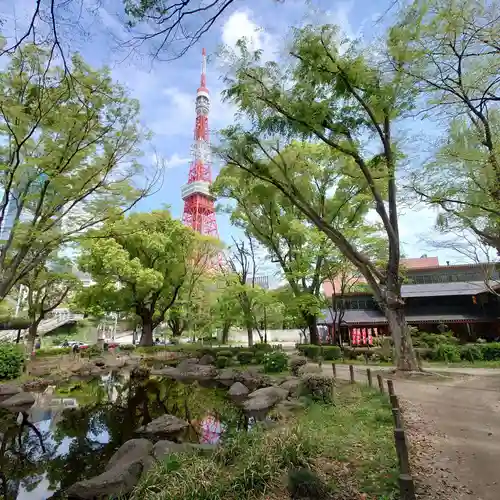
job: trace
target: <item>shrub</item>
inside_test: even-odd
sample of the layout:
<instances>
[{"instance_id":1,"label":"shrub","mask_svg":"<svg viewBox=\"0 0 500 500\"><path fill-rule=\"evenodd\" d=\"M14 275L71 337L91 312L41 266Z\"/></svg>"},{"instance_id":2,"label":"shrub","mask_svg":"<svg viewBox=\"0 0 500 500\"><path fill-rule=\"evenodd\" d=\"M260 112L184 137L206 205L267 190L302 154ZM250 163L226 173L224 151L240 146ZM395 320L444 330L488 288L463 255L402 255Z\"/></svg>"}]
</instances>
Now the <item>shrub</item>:
<instances>
[{"instance_id":1,"label":"shrub","mask_svg":"<svg viewBox=\"0 0 500 500\"><path fill-rule=\"evenodd\" d=\"M341 350L339 346L323 346L322 353L324 359L327 360L336 360L341 358Z\"/></svg>"},{"instance_id":2,"label":"shrub","mask_svg":"<svg viewBox=\"0 0 500 500\"><path fill-rule=\"evenodd\" d=\"M327 493L326 485L323 482L314 472L306 468L294 469L296 468L288 470L288 482L287 487L291 499L297 500L306 498L310 500L320 500L326 497Z\"/></svg>"},{"instance_id":3,"label":"shrub","mask_svg":"<svg viewBox=\"0 0 500 500\"><path fill-rule=\"evenodd\" d=\"M252 361L254 357L254 353L251 351L243 351L243 350L237 353L237 360L238 360L240 364L250 364Z\"/></svg>"},{"instance_id":4,"label":"shrub","mask_svg":"<svg viewBox=\"0 0 500 500\"><path fill-rule=\"evenodd\" d=\"M303 365L299 367L298 371L298 375L301 377L304 375L313 373L316 374L322 374L322 368L321 368L317 365Z\"/></svg>"},{"instance_id":5,"label":"shrub","mask_svg":"<svg viewBox=\"0 0 500 500\"><path fill-rule=\"evenodd\" d=\"M231 350L227 349L221 349L216 352L216 357L222 356L220 357L226 357L230 359L233 357L233 353Z\"/></svg>"},{"instance_id":6,"label":"shrub","mask_svg":"<svg viewBox=\"0 0 500 500\"><path fill-rule=\"evenodd\" d=\"M289 363L289 367L291 374L295 376L299 376L299 369L303 366L307 364L307 359L304 357L299 356L295 356L290 359Z\"/></svg>"},{"instance_id":7,"label":"shrub","mask_svg":"<svg viewBox=\"0 0 500 500\"><path fill-rule=\"evenodd\" d=\"M457 346L450 344L439 344L434 351L434 359L436 360L450 362L455 362L460 361L460 350Z\"/></svg>"},{"instance_id":8,"label":"shrub","mask_svg":"<svg viewBox=\"0 0 500 500\"><path fill-rule=\"evenodd\" d=\"M35 351L35 356L38 357L43 357L56 356L68 354L72 352L72 348L70 347L55 347L53 348L39 349Z\"/></svg>"},{"instance_id":9,"label":"shrub","mask_svg":"<svg viewBox=\"0 0 500 500\"><path fill-rule=\"evenodd\" d=\"M480 346L482 350L483 355L483 359L487 361L500 360L500 343L485 343Z\"/></svg>"},{"instance_id":10,"label":"shrub","mask_svg":"<svg viewBox=\"0 0 500 500\"><path fill-rule=\"evenodd\" d=\"M285 370L288 364L288 356L284 352L278 351L274 351L265 353L263 360L264 371L267 373L277 373L281 372Z\"/></svg>"},{"instance_id":11,"label":"shrub","mask_svg":"<svg viewBox=\"0 0 500 500\"><path fill-rule=\"evenodd\" d=\"M232 358L224 356L218 355L215 362L216 367L220 369L223 368L227 367L230 365Z\"/></svg>"},{"instance_id":12,"label":"shrub","mask_svg":"<svg viewBox=\"0 0 500 500\"><path fill-rule=\"evenodd\" d=\"M460 353L461 359L472 362L479 361L483 360L484 355L483 351L482 346L474 344L468 344L460 347Z\"/></svg>"},{"instance_id":13,"label":"shrub","mask_svg":"<svg viewBox=\"0 0 500 500\"><path fill-rule=\"evenodd\" d=\"M15 344L0 344L0 380L11 379L15 379L21 375L24 363L24 354L21 347Z\"/></svg>"},{"instance_id":14,"label":"shrub","mask_svg":"<svg viewBox=\"0 0 500 500\"><path fill-rule=\"evenodd\" d=\"M119 347L120 350L127 351L131 351L135 350L136 346L132 344L120 344Z\"/></svg>"},{"instance_id":15,"label":"shrub","mask_svg":"<svg viewBox=\"0 0 500 500\"><path fill-rule=\"evenodd\" d=\"M321 352L321 347L317 345L309 344L304 344L301 349L300 352L301 352L308 358L312 360L315 360L320 356Z\"/></svg>"},{"instance_id":16,"label":"shrub","mask_svg":"<svg viewBox=\"0 0 500 500\"><path fill-rule=\"evenodd\" d=\"M334 379L326 375L314 373L306 373L301 378L301 387L300 391L301 395L311 397L314 401L326 403L333 403L333 397Z\"/></svg>"},{"instance_id":17,"label":"shrub","mask_svg":"<svg viewBox=\"0 0 500 500\"><path fill-rule=\"evenodd\" d=\"M273 346L267 343L263 342L258 342L260 343L256 343L253 345L253 349L256 351L261 351L268 352L273 350Z\"/></svg>"},{"instance_id":18,"label":"shrub","mask_svg":"<svg viewBox=\"0 0 500 500\"><path fill-rule=\"evenodd\" d=\"M261 350L257 350L254 355L255 363L258 364L263 364L265 355L266 355L266 352Z\"/></svg>"},{"instance_id":19,"label":"shrub","mask_svg":"<svg viewBox=\"0 0 500 500\"><path fill-rule=\"evenodd\" d=\"M102 355L103 351L97 344L95 344L90 346L85 350L84 351L86 355L88 355L89 358L93 356L98 356Z\"/></svg>"}]
</instances>

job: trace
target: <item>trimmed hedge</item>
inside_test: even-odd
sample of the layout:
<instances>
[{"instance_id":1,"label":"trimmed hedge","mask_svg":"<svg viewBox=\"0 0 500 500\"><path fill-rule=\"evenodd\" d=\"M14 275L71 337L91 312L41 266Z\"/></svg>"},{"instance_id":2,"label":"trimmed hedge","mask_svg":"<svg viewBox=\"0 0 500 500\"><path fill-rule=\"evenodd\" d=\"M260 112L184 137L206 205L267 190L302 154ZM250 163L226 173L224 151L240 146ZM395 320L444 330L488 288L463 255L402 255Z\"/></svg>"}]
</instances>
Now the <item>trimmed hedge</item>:
<instances>
[{"instance_id":1,"label":"trimmed hedge","mask_svg":"<svg viewBox=\"0 0 500 500\"><path fill-rule=\"evenodd\" d=\"M340 347L338 346L323 346L322 351L322 355L325 361L326 360L336 360L341 358L342 356L342 352Z\"/></svg>"},{"instance_id":2,"label":"trimmed hedge","mask_svg":"<svg viewBox=\"0 0 500 500\"><path fill-rule=\"evenodd\" d=\"M243 350L238 352L236 356L239 363L244 365L247 364L251 364L254 358L254 352L249 350Z\"/></svg>"},{"instance_id":3,"label":"trimmed hedge","mask_svg":"<svg viewBox=\"0 0 500 500\"><path fill-rule=\"evenodd\" d=\"M53 348L46 348L44 349L42 348L35 351L35 355L37 358L40 357L45 357L58 356L68 354L72 352L72 347L55 347Z\"/></svg>"},{"instance_id":4,"label":"trimmed hedge","mask_svg":"<svg viewBox=\"0 0 500 500\"><path fill-rule=\"evenodd\" d=\"M7 380L14 379L20 376L22 372L24 363L24 353L22 349L19 345L5 343L0 345L0 380Z\"/></svg>"},{"instance_id":5,"label":"trimmed hedge","mask_svg":"<svg viewBox=\"0 0 500 500\"><path fill-rule=\"evenodd\" d=\"M307 359L304 357L295 356L290 359L289 363L289 367L290 371L293 376L298 376L299 374L299 369L303 366L307 364Z\"/></svg>"},{"instance_id":6,"label":"trimmed hedge","mask_svg":"<svg viewBox=\"0 0 500 500\"><path fill-rule=\"evenodd\" d=\"M220 355L216 358L215 365L216 367L220 369L223 368L230 366L231 362L231 358L224 356Z\"/></svg>"},{"instance_id":7,"label":"trimmed hedge","mask_svg":"<svg viewBox=\"0 0 500 500\"><path fill-rule=\"evenodd\" d=\"M321 374L309 373L303 375L301 378L300 395L311 397L315 401L323 403L333 403L333 391L335 380L331 377Z\"/></svg>"}]
</instances>

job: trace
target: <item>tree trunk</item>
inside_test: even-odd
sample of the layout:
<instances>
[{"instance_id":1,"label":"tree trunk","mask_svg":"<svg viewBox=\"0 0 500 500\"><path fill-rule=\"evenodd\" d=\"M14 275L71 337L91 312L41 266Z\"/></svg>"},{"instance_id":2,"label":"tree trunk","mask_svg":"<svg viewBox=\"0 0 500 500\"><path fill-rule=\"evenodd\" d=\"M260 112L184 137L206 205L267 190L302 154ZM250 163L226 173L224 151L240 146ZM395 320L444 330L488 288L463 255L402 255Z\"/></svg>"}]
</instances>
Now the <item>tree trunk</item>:
<instances>
[{"instance_id":1,"label":"tree trunk","mask_svg":"<svg viewBox=\"0 0 500 500\"><path fill-rule=\"evenodd\" d=\"M223 344L227 344L229 339L229 334L231 326L231 322L230 321L226 321L223 323L222 330L222 334L221 343Z\"/></svg>"},{"instance_id":2,"label":"tree trunk","mask_svg":"<svg viewBox=\"0 0 500 500\"><path fill-rule=\"evenodd\" d=\"M142 317L142 333L141 338L139 344L141 346L153 346L153 330L152 319L148 317L146 318Z\"/></svg>"},{"instance_id":3,"label":"tree trunk","mask_svg":"<svg viewBox=\"0 0 500 500\"><path fill-rule=\"evenodd\" d=\"M247 331L248 343L248 347L252 347L253 345L253 328L251 324L247 324Z\"/></svg>"},{"instance_id":4,"label":"tree trunk","mask_svg":"<svg viewBox=\"0 0 500 500\"><path fill-rule=\"evenodd\" d=\"M309 335L310 343L313 344L317 345L319 342L318 334L317 319L315 315L308 314L304 314L305 319L309 331Z\"/></svg>"},{"instance_id":5,"label":"tree trunk","mask_svg":"<svg viewBox=\"0 0 500 500\"><path fill-rule=\"evenodd\" d=\"M17 331L16 344L19 344L20 340L21 333L21 329L18 329Z\"/></svg>"},{"instance_id":6,"label":"tree trunk","mask_svg":"<svg viewBox=\"0 0 500 500\"><path fill-rule=\"evenodd\" d=\"M396 308L387 308L385 314L388 321L390 331L394 344L395 364L398 370L411 371L415 371L419 370L418 364L412 344L411 334L407 324L405 314L402 307L398 307Z\"/></svg>"},{"instance_id":7,"label":"tree trunk","mask_svg":"<svg viewBox=\"0 0 500 500\"><path fill-rule=\"evenodd\" d=\"M38 328L39 322L35 321L29 326L28 332L28 336L26 348L28 354L30 357L34 349L34 346Z\"/></svg>"}]
</instances>

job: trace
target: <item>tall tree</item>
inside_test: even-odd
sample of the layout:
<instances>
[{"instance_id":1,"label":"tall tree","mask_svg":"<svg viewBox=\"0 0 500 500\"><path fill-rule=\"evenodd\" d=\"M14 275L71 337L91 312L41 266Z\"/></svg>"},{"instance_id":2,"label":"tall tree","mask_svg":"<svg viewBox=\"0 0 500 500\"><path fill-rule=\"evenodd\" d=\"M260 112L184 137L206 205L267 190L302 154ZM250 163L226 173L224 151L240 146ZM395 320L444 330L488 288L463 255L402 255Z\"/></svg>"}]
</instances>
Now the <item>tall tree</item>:
<instances>
[{"instance_id":1,"label":"tall tree","mask_svg":"<svg viewBox=\"0 0 500 500\"><path fill-rule=\"evenodd\" d=\"M146 174L138 162L140 142L146 137L138 121L139 103L128 98L123 88L113 83L108 70L93 71L77 54L72 59L72 76L67 75L62 67L52 65L53 53L35 46L24 46L12 56L9 66L0 73L0 135L2 139L0 149L0 226L1 230L0 263L0 299L4 298L14 286L45 261L58 248L84 236L87 230L116 217L132 207L149 192L151 185L140 177Z\"/></svg>"},{"instance_id":2,"label":"tall tree","mask_svg":"<svg viewBox=\"0 0 500 500\"><path fill-rule=\"evenodd\" d=\"M444 123L446 132L435 148L433 159L413 175L411 188L421 200L439 209L438 227L444 232L471 231L483 242L500 252L500 78L499 74L500 54L500 2L496 0L416 0L400 12L397 24L390 31L389 50L396 70L407 77L408 83L419 91L423 105L419 112Z\"/></svg>"},{"instance_id":3,"label":"tall tree","mask_svg":"<svg viewBox=\"0 0 500 500\"><path fill-rule=\"evenodd\" d=\"M50 262L41 264L33 269L22 281L22 285L26 286L28 291L27 296L28 317L30 321L30 325L28 329L27 350L28 354L32 352L40 323L53 311L57 308L67 299L69 294L76 291L80 283L77 277L72 273L71 264L67 259L52 259Z\"/></svg>"},{"instance_id":4,"label":"tall tree","mask_svg":"<svg viewBox=\"0 0 500 500\"><path fill-rule=\"evenodd\" d=\"M322 286L326 265L334 254L334 248L330 240L309 221L304 215L280 190L232 164L228 164L222 169L213 186L213 190L218 196L235 202L228 206L232 221L254 237L266 249L273 260L279 264L284 275L297 299L297 303L303 307L302 314L308 328L311 343L318 343L317 318L322 306ZM322 144L294 143L293 147L299 156L309 163L308 168L298 161L288 166L292 169L296 167L296 172L289 171L290 177L300 173L300 189L308 189L311 196L310 202L314 209L324 217L327 222L350 227L361 221L367 210L366 197L360 194L360 187L345 178L345 172L330 154L330 148ZM325 194L335 188L334 195L330 197ZM314 182L315 189L308 188Z\"/></svg>"},{"instance_id":5,"label":"tall tree","mask_svg":"<svg viewBox=\"0 0 500 500\"><path fill-rule=\"evenodd\" d=\"M345 48L339 40L336 27L328 25L320 27L307 26L296 30L291 50L292 60L290 66L274 63L260 64L258 57L252 57L241 42L242 56L237 62L232 75L227 78L227 98L237 104L242 114L249 118L252 127L233 126L225 130L221 154L225 162L244 170L279 189L316 227L320 229L365 278L386 315L395 346L397 367L403 370L418 369L404 312L404 302L401 296L400 247L397 202L397 179L396 172L399 156L393 133L394 123L412 103L413 90L401 85L397 74L392 73L380 63L368 63L366 55L354 43ZM381 268L369 255L362 253L347 231L331 222L314 207L311 194L314 184L302 186L294 162L301 161L305 168L311 165L302 160L289 139L303 136L319 141L329 147L332 155L351 173L351 183L357 184L380 220L387 243L387 259Z\"/></svg>"},{"instance_id":6,"label":"tall tree","mask_svg":"<svg viewBox=\"0 0 500 500\"><path fill-rule=\"evenodd\" d=\"M94 237L83 250L80 262L81 269L90 274L95 284L81 291L79 303L87 306L95 304L108 311L117 311L132 312L140 319L142 328L141 345L152 345L154 328L164 321L168 310L174 305L183 286L194 276L202 275L192 267L214 256L219 250L215 241L199 235L176 220L172 219L168 211L155 211L151 213L135 213L125 218L105 224L104 227L94 232Z\"/></svg>"}]
</instances>

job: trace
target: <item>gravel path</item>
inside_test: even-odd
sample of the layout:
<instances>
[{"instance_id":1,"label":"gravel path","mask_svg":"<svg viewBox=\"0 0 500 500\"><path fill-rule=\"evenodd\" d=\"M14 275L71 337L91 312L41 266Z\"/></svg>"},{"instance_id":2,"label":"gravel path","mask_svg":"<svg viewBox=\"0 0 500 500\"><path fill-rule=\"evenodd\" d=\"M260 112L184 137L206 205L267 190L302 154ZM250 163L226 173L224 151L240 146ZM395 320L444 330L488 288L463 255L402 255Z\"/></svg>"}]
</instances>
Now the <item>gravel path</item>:
<instances>
[{"instance_id":1,"label":"gravel path","mask_svg":"<svg viewBox=\"0 0 500 500\"><path fill-rule=\"evenodd\" d=\"M419 499L432 500L498 500L500 496L500 477L497 472L500 461L500 370L486 369L445 369L439 373L447 373L451 376L420 377L416 380L395 378L395 390L400 399L412 449L413 472L418 484ZM355 366L356 381L366 383L366 367ZM349 379L348 366L337 365L337 376L341 379ZM332 374L331 365L323 365L324 373ZM463 375L463 370L467 370L467 375ZM387 370L381 370L388 376ZM372 366L374 373L377 368Z\"/></svg>"}]
</instances>

